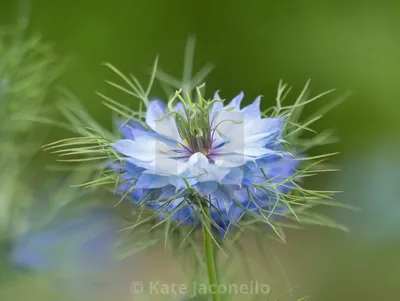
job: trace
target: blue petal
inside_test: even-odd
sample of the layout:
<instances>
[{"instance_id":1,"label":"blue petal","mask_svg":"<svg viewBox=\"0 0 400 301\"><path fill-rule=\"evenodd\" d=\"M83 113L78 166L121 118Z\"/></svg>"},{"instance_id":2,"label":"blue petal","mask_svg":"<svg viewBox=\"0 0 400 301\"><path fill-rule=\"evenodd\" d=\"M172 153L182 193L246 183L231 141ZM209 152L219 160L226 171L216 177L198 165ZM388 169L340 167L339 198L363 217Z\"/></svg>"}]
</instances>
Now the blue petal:
<instances>
[{"instance_id":1,"label":"blue petal","mask_svg":"<svg viewBox=\"0 0 400 301\"><path fill-rule=\"evenodd\" d=\"M177 129L176 125L175 120L172 115L165 115L168 111L167 107L165 103L159 100L154 100L149 103L147 108L146 117L146 122L150 128L161 136L166 137L170 140L175 142L175 146L177 141L182 143L182 140Z\"/></svg>"},{"instance_id":2,"label":"blue petal","mask_svg":"<svg viewBox=\"0 0 400 301\"><path fill-rule=\"evenodd\" d=\"M179 198L174 200L169 204L167 208L164 208L165 204L161 202L157 204L155 204L153 209L159 209L163 208L163 211L158 214L158 218L161 219L171 218L182 226L189 225L199 225L199 220L198 220L193 208L190 204L187 203L183 204L185 198ZM178 208L179 206L179 210L175 210ZM172 212L175 212L171 215L171 214Z\"/></svg>"},{"instance_id":3,"label":"blue petal","mask_svg":"<svg viewBox=\"0 0 400 301\"><path fill-rule=\"evenodd\" d=\"M130 139L134 140L136 135L141 135L141 134L149 132L150 131L143 126L143 125L136 121L129 121L128 123L118 122L117 121L117 125L120 130L124 139Z\"/></svg>"},{"instance_id":4,"label":"blue petal","mask_svg":"<svg viewBox=\"0 0 400 301\"><path fill-rule=\"evenodd\" d=\"M123 180L138 179L141 174L146 170L131 163L127 162L127 163L117 169L123 170L126 173L121 174L121 177Z\"/></svg>"},{"instance_id":5,"label":"blue petal","mask_svg":"<svg viewBox=\"0 0 400 301\"><path fill-rule=\"evenodd\" d=\"M221 183L223 184L230 185L236 185L240 187L242 183L244 174L242 168L232 168L229 173L223 179Z\"/></svg>"},{"instance_id":6,"label":"blue petal","mask_svg":"<svg viewBox=\"0 0 400 301\"><path fill-rule=\"evenodd\" d=\"M147 154L146 150L142 150L144 148L139 146L141 145L132 140L124 139L123 140L119 140L111 144L114 149L119 153L123 154L123 155L136 158L138 154L138 153L142 153Z\"/></svg>"},{"instance_id":7,"label":"blue petal","mask_svg":"<svg viewBox=\"0 0 400 301\"><path fill-rule=\"evenodd\" d=\"M261 117L260 106L261 96L258 96L253 103L243 108L242 111L245 115L245 118L251 118L260 119Z\"/></svg>"},{"instance_id":8,"label":"blue petal","mask_svg":"<svg viewBox=\"0 0 400 301\"><path fill-rule=\"evenodd\" d=\"M225 204L232 202L233 198L233 189L227 185L219 185L217 189L210 195L211 197L211 202L214 204L219 203L217 204L222 204L227 203Z\"/></svg>"},{"instance_id":9,"label":"blue petal","mask_svg":"<svg viewBox=\"0 0 400 301\"><path fill-rule=\"evenodd\" d=\"M134 200L140 200L143 196L144 192L143 189L134 189L131 195Z\"/></svg>"},{"instance_id":10,"label":"blue petal","mask_svg":"<svg viewBox=\"0 0 400 301\"><path fill-rule=\"evenodd\" d=\"M211 124L213 124L214 119L219 112L223 110L223 103L221 102L214 102L211 108L210 115ZM221 100L221 99L218 94L218 92L216 92L215 96L214 94L214 99L216 99Z\"/></svg>"},{"instance_id":11,"label":"blue petal","mask_svg":"<svg viewBox=\"0 0 400 301\"><path fill-rule=\"evenodd\" d=\"M209 195L215 191L218 187L218 183L213 181L208 181L206 182L200 182L195 185L195 187L201 194L205 195Z\"/></svg>"},{"instance_id":12,"label":"blue petal","mask_svg":"<svg viewBox=\"0 0 400 301\"><path fill-rule=\"evenodd\" d=\"M162 187L169 185L169 180L167 176L162 176L151 174L142 174L139 178L135 185L136 188L141 189L159 188Z\"/></svg>"},{"instance_id":13,"label":"blue petal","mask_svg":"<svg viewBox=\"0 0 400 301\"><path fill-rule=\"evenodd\" d=\"M244 167L243 165L243 179L242 184L246 186L248 186L252 184L253 178L253 172L250 167L249 168L246 164Z\"/></svg>"},{"instance_id":14,"label":"blue petal","mask_svg":"<svg viewBox=\"0 0 400 301\"><path fill-rule=\"evenodd\" d=\"M146 122L149 126L151 129L156 130L156 126L157 120L159 120L164 117L167 112L167 107L165 103L163 101L159 100L152 100L148 105L146 113Z\"/></svg>"},{"instance_id":15,"label":"blue petal","mask_svg":"<svg viewBox=\"0 0 400 301\"><path fill-rule=\"evenodd\" d=\"M240 108L241 102L244 96L244 93L242 92L240 92L240 94L233 98L231 102L224 108L228 108L233 107L236 109L234 110L240 110Z\"/></svg>"},{"instance_id":16,"label":"blue petal","mask_svg":"<svg viewBox=\"0 0 400 301\"><path fill-rule=\"evenodd\" d=\"M186 112L185 112L183 104L180 102L178 103L177 104L173 109L180 112L182 115L186 117Z\"/></svg>"},{"instance_id":17,"label":"blue petal","mask_svg":"<svg viewBox=\"0 0 400 301\"><path fill-rule=\"evenodd\" d=\"M221 100L221 98L219 94L219 90L217 90L214 95L213 100Z\"/></svg>"},{"instance_id":18,"label":"blue petal","mask_svg":"<svg viewBox=\"0 0 400 301\"><path fill-rule=\"evenodd\" d=\"M285 126L286 118L288 116L283 116L278 118L266 118L258 120L254 120L245 124L245 140L250 143L251 142L256 143L263 141L264 146L274 145L280 143L282 138Z\"/></svg>"},{"instance_id":19,"label":"blue petal","mask_svg":"<svg viewBox=\"0 0 400 301\"><path fill-rule=\"evenodd\" d=\"M227 232L231 230L239 220L243 213L244 210L232 203L227 207L229 208L224 208L224 206L218 202L215 209L211 211L211 216L213 220L217 225L213 225L214 231L218 232L221 236L225 236Z\"/></svg>"},{"instance_id":20,"label":"blue petal","mask_svg":"<svg viewBox=\"0 0 400 301\"><path fill-rule=\"evenodd\" d=\"M299 160L291 160L289 156L286 156L285 158L272 165L269 169L266 169L267 176L271 178L271 183L279 183L284 182L284 184L277 187L277 190L281 193L285 193L289 192L293 187L294 189L294 184L286 180L296 174L296 167L302 162Z\"/></svg>"},{"instance_id":21,"label":"blue petal","mask_svg":"<svg viewBox=\"0 0 400 301\"><path fill-rule=\"evenodd\" d=\"M261 168L263 169L267 169L271 167L273 163L279 162L279 160L281 160L284 155L277 153L276 154L272 154L265 156L262 158L256 160L255 162L256 162L255 166L257 169Z\"/></svg>"}]
</instances>

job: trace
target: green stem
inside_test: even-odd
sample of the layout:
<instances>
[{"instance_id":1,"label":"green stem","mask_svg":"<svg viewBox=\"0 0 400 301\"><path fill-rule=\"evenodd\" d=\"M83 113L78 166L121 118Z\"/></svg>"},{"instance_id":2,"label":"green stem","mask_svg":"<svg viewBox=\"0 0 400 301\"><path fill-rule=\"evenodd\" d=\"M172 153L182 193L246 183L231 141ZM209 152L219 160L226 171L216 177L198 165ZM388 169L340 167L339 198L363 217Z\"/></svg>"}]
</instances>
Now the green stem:
<instances>
[{"instance_id":1,"label":"green stem","mask_svg":"<svg viewBox=\"0 0 400 301\"><path fill-rule=\"evenodd\" d=\"M209 283L212 294L212 301L220 301L221 299L218 290L218 285L219 285L214 254L214 247L213 243L212 234L210 233L211 229L211 225L210 218L208 215L208 208L204 208L205 217L203 222L207 222L209 225L203 225L204 247L208 273Z\"/></svg>"}]
</instances>

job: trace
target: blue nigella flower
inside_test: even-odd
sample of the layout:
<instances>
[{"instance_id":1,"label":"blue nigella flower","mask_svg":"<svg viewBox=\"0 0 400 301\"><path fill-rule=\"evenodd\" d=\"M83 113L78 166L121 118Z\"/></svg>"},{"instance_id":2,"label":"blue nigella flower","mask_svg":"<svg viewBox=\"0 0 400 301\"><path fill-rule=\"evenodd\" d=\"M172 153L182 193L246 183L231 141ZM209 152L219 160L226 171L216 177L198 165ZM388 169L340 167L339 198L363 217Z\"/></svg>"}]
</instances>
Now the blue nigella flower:
<instances>
[{"instance_id":1,"label":"blue nigella flower","mask_svg":"<svg viewBox=\"0 0 400 301\"><path fill-rule=\"evenodd\" d=\"M178 95L180 101L177 105L173 105L174 98L168 105L159 100L151 101L148 105L144 123L133 119L120 127L124 139L116 141L112 145L117 152L122 155L123 164L114 164L113 168L120 171L120 178L125 182L117 188L121 194L128 194L139 204L143 204L157 211L159 218L171 217L182 225L196 225L200 223L197 217L199 206L190 196L190 192L195 191L206 200L210 209L214 228L224 233L244 215L252 214L261 208L267 210L274 208L274 214L282 210L282 205L277 206L278 194L288 192L291 184L284 181L295 174L296 161L282 147L286 116L274 118L263 118L260 109L260 96L248 106L241 109L242 93L235 97L228 105L224 106L217 92L213 101L206 101L200 97L198 102L185 101ZM259 182L265 186L256 187Z\"/></svg>"}]
</instances>

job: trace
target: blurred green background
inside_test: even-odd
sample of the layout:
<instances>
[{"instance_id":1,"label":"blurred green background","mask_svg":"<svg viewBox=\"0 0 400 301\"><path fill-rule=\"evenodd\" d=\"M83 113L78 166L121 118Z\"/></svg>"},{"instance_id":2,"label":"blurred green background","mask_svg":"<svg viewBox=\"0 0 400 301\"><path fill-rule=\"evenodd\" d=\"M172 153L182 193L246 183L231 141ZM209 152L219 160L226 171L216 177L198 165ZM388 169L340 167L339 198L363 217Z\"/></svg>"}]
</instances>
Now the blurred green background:
<instances>
[{"instance_id":1,"label":"blurred green background","mask_svg":"<svg viewBox=\"0 0 400 301\"><path fill-rule=\"evenodd\" d=\"M339 94L351 91L353 95L314 126L317 131L332 127L340 138L339 143L321 148L314 152L342 152L334 161L343 170L318 181L326 188L335 188L344 191L337 199L362 208L361 212L331 210L328 214L351 228L350 235L323 228L289 232L289 244L277 247L282 256L283 265L294 285L301 285L300 293L313 295L313 300L400 300L398 285L400 278L400 187L399 183L400 107L399 95L400 69L400 2L391 1L213 1L151 1L117 0L112 1L38 0L30 2L31 25L28 30L41 33L44 39L53 43L59 56L71 58L70 68L57 82L74 92L93 115L105 126L111 127L109 110L103 106L95 91L100 91L125 103L137 104L123 94L119 94L103 81L113 76L101 63L109 61L125 73L133 73L142 81L147 82L149 70L156 55L160 55L160 67L177 76L182 74L184 46L189 35L196 35L195 69L210 61L217 65L207 81L208 92L220 89L221 94L229 98L244 90L247 103L262 93L265 107L273 104L277 86L280 78L294 86L293 99L310 77L314 95L335 87ZM0 4L0 22L5 25L16 21L20 1L2 0ZM64 137L66 133L54 128L48 140ZM162 90L158 86L152 95L162 96ZM320 103L309 107L307 113L315 110ZM327 96L321 102L331 101L333 97ZM54 158L48 156L46 160L53 162Z\"/></svg>"}]
</instances>

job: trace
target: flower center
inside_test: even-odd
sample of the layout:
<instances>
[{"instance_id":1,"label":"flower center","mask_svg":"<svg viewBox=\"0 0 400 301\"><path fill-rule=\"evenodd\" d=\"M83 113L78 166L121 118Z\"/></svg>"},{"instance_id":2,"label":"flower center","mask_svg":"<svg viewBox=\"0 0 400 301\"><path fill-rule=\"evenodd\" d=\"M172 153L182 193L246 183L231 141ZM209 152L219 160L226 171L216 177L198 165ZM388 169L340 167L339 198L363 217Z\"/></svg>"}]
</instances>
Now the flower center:
<instances>
[{"instance_id":1,"label":"flower center","mask_svg":"<svg viewBox=\"0 0 400 301\"><path fill-rule=\"evenodd\" d=\"M175 118L179 133L183 141L185 146L193 153L200 152L206 156L209 154L211 147L211 134L208 114L199 114L199 112L193 112L194 114L190 115L187 120L182 120L181 116L176 116Z\"/></svg>"},{"instance_id":2,"label":"flower center","mask_svg":"<svg viewBox=\"0 0 400 301\"><path fill-rule=\"evenodd\" d=\"M206 101L201 95L199 89L196 103L192 102L188 94L186 100L181 96L179 90L175 95L175 97L170 100L169 104L170 112L174 117L177 127L180 136L184 142L184 146L192 153L201 153L206 157L210 154L212 143L212 134L210 118L210 113L213 102ZM179 100L182 107L180 111L173 109L172 105L175 99Z\"/></svg>"},{"instance_id":3,"label":"flower center","mask_svg":"<svg viewBox=\"0 0 400 301\"><path fill-rule=\"evenodd\" d=\"M211 146L211 142L209 138L210 136L208 132L204 132L208 130L197 129L194 134L194 135L190 136L188 142L187 140L187 145L193 153L195 153L199 152L206 156L208 156L210 152Z\"/></svg>"}]
</instances>

